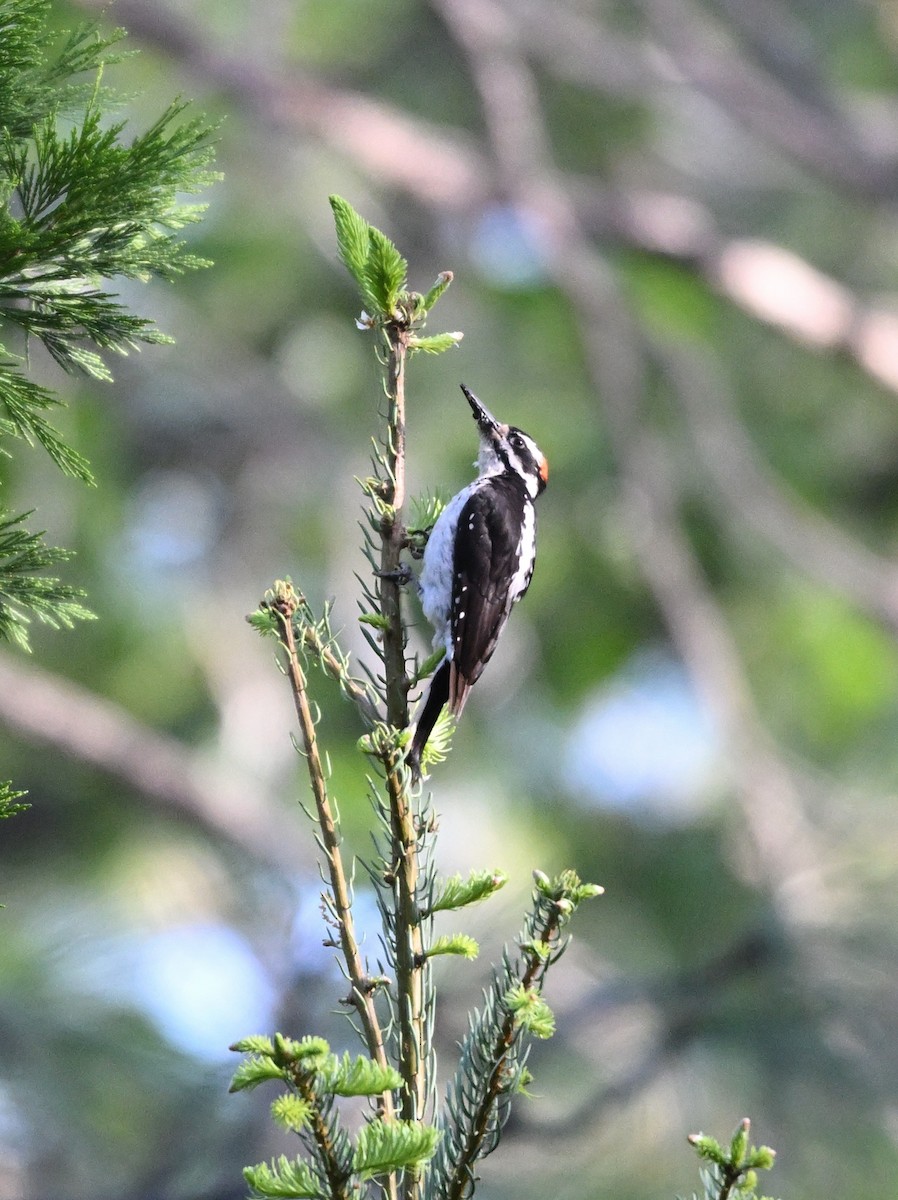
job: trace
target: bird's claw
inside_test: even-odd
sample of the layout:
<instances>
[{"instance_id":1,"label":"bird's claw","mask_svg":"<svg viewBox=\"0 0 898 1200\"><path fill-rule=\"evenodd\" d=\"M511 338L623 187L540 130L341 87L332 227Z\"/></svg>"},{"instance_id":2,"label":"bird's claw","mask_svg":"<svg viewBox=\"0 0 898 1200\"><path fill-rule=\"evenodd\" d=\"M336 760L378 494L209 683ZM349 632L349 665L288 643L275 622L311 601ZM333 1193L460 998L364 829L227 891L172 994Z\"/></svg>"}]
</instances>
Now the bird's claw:
<instances>
[{"instance_id":1,"label":"bird's claw","mask_svg":"<svg viewBox=\"0 0 898 1200\"><path fill-rule=\"evenodd\" d=\"M390 581L395 583L399 586L406 586L413 580L413 572L408 564L401 564L398 568L388 571L376 571L375 573L378 578Z\"/></svg>"}]
</instances>

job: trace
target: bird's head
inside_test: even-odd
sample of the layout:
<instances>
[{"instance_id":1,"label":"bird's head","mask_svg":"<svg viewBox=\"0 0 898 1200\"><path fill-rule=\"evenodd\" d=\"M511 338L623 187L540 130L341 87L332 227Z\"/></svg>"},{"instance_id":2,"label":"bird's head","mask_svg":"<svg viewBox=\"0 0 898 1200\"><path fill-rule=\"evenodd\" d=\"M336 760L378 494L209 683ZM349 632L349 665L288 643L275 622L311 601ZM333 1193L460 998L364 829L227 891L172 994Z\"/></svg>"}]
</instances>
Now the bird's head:
<instances>
[{"instance_id":1,"label":"bird's head","mask_svg":"<svg viewBox=\"0 0 898 1200\"><path fill-rule=\"evenodd\" d=\"M461 388L470 405L479 430L480 450L477 466L481 475L492 475L510 471L522 479L530 495L534 498L544 490L548 479L548 462L531 437L518 428L498 422L474 394L462 383Z\"/></svg>"}]
</instances>

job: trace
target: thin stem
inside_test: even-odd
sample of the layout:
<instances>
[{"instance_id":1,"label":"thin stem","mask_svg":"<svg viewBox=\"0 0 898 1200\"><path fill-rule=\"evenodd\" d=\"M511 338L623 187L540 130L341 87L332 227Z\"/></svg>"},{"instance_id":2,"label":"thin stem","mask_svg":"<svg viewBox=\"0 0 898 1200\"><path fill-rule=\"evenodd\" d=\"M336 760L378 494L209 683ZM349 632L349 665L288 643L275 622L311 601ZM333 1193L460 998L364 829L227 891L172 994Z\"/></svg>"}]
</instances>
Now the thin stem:
<instances>
[{"instance_id":1,"label":"thin stem","mask_svg":"<svg viewBox=\"0 0 898 1200\"><path fill-rule=\"evenodd\" d=\"M344 693L353 701L364 720L370 725L376 724L380 719L380 715L368 689L363 682L351 675L345 662L324 643L314 626L306 624L302 630L303 645L319 659L324 669L331 678L338 682Z\"/></svg>"},{"instance_id":2,"label":"thin stem","mask_svg":"<svg viewBox=\"0 0 898 1200\"><path fill-rule=\"evenodd\" d=\"M409 1120L423 1120L427 1094L427 1060L424 973L427 969L420 912L417 897L420 868L418 852L418 838L404 773L398 763L385 763L387 770L387 785L390 801L393 846L397 888L395 961L396 965L401 1053L400 1071L406 1084L401 1103L401 1116Z\"/></svg>"},{"instance_id":3,"label":"thin stem","mask_svg":"<svg viewBox=\"0 0 898 1200\"><path fill-rule=\"evenodd\" d=\"M321 842L327 861L333 901L333 912L337 921L340 943L351 985L350 1001L358 1012L370 1055L377 1064L385 1069L389 1066L382 1032L373 997L373 985L365 970L354 931L350 890L340 851L340 838L327 790L317 742L316 730L307 695L305 676L298 656L292 621L292 612L285 614L279 610L282 631L281 639L287 653L289 677L302 736L304 750L322 838ZM392 1093L388 1090L378 1097L378 1112L384 1119L393 1119L395 1115Z\"/></svg>"},{"instance_id":4,"label":"thin stem","mask_svg":"<svg viewBox=\"0 0 898 1200\"><path fill-rule=\"evenodd\" d=\"M728 1200L731 1196L733 1189L737 1184L743 1172L733 1164L728 1164L723 1167L721 1171L721 1182L720 1189L717 1195L717 1200Z\"/></svg>"},{"instance_id":5,"label":"thin stem","mask_svg":"<svg viewBox=\"0 0 898 1200\"><path fill-rule=\"evenodd\" d=\"M417 893L420 873L419 840L409 790L409 776L400 757L392 750L382 756L390 808L391 836L391 867L396 876L395 955L400 1053L399 1069L405 1084L401 1102L401 1116L409 1120L423 1120L427 1097L427 1052L424 973L427 968ZM407 729L409 722L408 694L411 685L405 666L405 629L401 613L400 560L406 537L403 515L405 500L405 373L407 353L408 322L393 321L384 328L388 343L385 389L388 404L386 436L382 452L385 477L381 483L384 506L379 525L381 544L379 586L380 612L384 619L383 654L387 723L395 729ZM406 1200L419 1200L422 1184L420 1173L408 1171L403 1178Z\"/></svg>"},{"instance_id":6,"label":"thin stem","mask_svg":"<svg viewBox=\"0 0 898 1200\"><path fill-rule=\"evenodd\" d=\"M408 332L406 325L395 322L386 327L389 349L387 358L385 388L388 404L386 437L384 447L385 477L382 483L386 511L380 520L381 550L379 599L381 613L387 623L383 633L383 657L385 672L387 722L395 728L404 730L409 724L408 695L410 685L405 664L405 631L401 611L401 591L398 574L406 534L403 518L405 499L405 377Z\"/></svg>"}]
</instances>

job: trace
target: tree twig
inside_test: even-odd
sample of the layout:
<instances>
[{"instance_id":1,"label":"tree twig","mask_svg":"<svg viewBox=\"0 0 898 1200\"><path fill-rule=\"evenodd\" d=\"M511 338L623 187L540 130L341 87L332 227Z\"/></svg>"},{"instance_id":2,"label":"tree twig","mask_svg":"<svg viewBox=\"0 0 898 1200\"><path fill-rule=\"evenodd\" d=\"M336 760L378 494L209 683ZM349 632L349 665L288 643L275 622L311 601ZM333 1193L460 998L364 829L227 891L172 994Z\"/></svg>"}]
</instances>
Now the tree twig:
<instances>
[{"instance_id":1,"label":"tree twig","mask_svg":"<svg viewBox=\"0 0 898 1200\"><path fill-rule=\"evenodd\" d=\"M427 969L418 899L420 868L418 852L419 840L410 792L410 776L400 756L392 750L382 755L391 815L392 867L396 874L396 965L401 1056L400 1069L406 1084L400 1107L404 1120L423 1120L428 1089L424 974ZM410 684L406 669L405 650L406 634L401 611L401 591L397 573L406 534L403 518L405 498L405 375L408 327L398 320L385 327L389 348L386 366L387 428L383 455L386 477L383 481L384 512L380 522L381 548L379 594L381 614L384 619L383 660L388 723L395 729L405 730L409 723L408 696ZM419 1194L420 1182L416 1174L410 1171L405 1177L406 1195L411 1199Z\"/></svg>"},{"instance_id":2,"label":"tree twig","mask_svg":"<svg viewBox=\"0 0 898 1200\"><path fill-rule=\"evenodd\" d=\"M349 672L347 660L323 641L317 628L309 622L304 622L301 633L303 643L307 650L317 658L328 675L338 683L344 693L356 706L361 716L369 726L375 725L381 718L371 692L364 682L355 677Z\"/></svg>"},{"instance_id":3,"label":"tree twig","mask_svg":"<svg viewBox=\"0 0 898 1200\"><path fill-rule=\"evenodd\" d=\"M315 725L308 698L304 673L298 655L293 627L294 599L284 595L274 606L280 618L281 640L287 655L287 668L303 742L303 746L321 834L321 843L327 862L333 900L333 911L337 922L340 944L351 986L349 1001L358 1013L370 1055L377 1064L386 1070L389 1066L382 1032L374 1001L375 986L365 969L354 931L350 888L342 860L341 841L326 786L323 766L318 749ZM392 1093L387 1090L378 1097L379 1112L387 1120L395 1116Z\"/></svg>"},{"instance_id":4,"label":"tree twig","mask_svg":"<svg viewBox=\"0 0 898 1200\"><path fill-rule=\"evenodd\" d=\"M383 510L380 520L381 550L379 589L380 610L385 623L383 633L383 652L388 723L397 729L405 729L409 724L408 694L410 685L406 670L405 653L406 634L401 611L401 590L399 580L400 556L405 544L404 508L406 487L405 480L405 380L408 328L404 321L395 321L386 326L389 349L386 367L385 391L388 405L386 435L382 453L387 476L382 480Z\"/></svg>"},{"instance_id":5,"label":"tree twig","mask_svg":"<svg viewBox=\"0 0 898 1200\"><path fill-rule=\"evenodd\" d=\"M269 866L293 871L305 855L301 838L268 804L249 780L242 782L206 761L199 751L146 725L116 703L84 687L38 667L32 662L22 663L12 654L0 654L0 724L19 736L115 776L138 795L178 815L185 814L208 831Z\"/></svg>"}]
</instances>

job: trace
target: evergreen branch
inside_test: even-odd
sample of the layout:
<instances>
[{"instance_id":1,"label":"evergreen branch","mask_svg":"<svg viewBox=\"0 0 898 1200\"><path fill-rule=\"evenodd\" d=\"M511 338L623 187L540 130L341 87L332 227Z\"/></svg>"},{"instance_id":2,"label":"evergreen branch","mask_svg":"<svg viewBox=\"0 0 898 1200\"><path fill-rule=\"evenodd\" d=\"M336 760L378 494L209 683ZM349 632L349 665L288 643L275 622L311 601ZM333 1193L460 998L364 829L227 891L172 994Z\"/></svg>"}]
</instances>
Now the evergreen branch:
<instances>
[{"instance_id":1,"label":"evergreen branch","mask_svg":"<svg viewBox=\"0 0 898 1200\"><path fill-rule=\"evenodd\" d=\"M756 1191L758 1171L772 1169L776 1152L767 1146L756 1147L749 1144L750 1120L745 1117L737 1127L731 1139L729 1147L725 1148L714 1138L700 1133L689 1135L688 1140L706 1166L701 1175L707 1200L730 1200L737 1197L741 1200L757 1200Z\"/></svg>"},{"instance_id":2,"label":"evergreen branch","mask_svg":"<svg viewBox=\"0 0 898 1200\"><path fill-rule=\"evenodd\" d=\"M431 942L426 951L427 958L442 955L453 955L472 960L479 955L479 945L475 939L469 935L461 933L447 935L442 935Z\"/></svg>"},{"instance_id":3,"label":"evergreen branch","mask_svg":"<svg viewBox=\"0 0 898 1200\"><path fill-rule=\"evenodd\" d=\"M528 1039L552 1036L555 1020L541 993L545 974L564 949L561 930L579 903L600 891L567 872L552 881L537 872L534 899L515 957L505 952L480 1015L475 1012L439 1127L426 1125L425 1114L433 1105L433 994L429 958L443 953L473 958L478 946L463 932L431 940L432 914L476 902L506 882L501 872L475 872L466 880L456 876L438 889L428 852L435 819L416 793L407 763L410 688L401 592L410 577L400 558L411 545L405 523L405 365L411 349L437 349L418 336L428 300L437 298L450 279L442 276L426 298L405 291L406 264L393 245L337 198L332 199L341 255L375 314L363 313L359 328L375 329L381 341L386 406L384 439L374 444L372 475L360 483L369 501L362 524L364 550L374 582L362 581L360 628L375 656L375 668L363 666L372 686L354 677L330 631L328 613L318 622L289 582L276 584L250 622L261 632L277 637L285 653L320 830L318 842L327 860L331 890L324 893L325 919L338 930L361 1034L368 1043L370 1059L335 1058L322 1040L247 1039L240 1046L251 1057L236 1075L234 1087L245 1088L283 1074L291 1091L276 1100L271 1112L280 1125L296 1132L313 1153L312 1177L288 1163L280 1180L274 1164L253 1177L260 1190L312 1186L318 1179L329 1200L355 1200L360 1185L371 1176L396 1200L401 1172L403 1200L462 1200L473 1189L475 1163L496 1146L512 1095L527 1085L525 1063ZM374 988L390 980L368 978L353 931L350 890L342 863L338 828L327 790L300 652L313 656L354 701L369 727L359 747L376 761L380 784L370 780L374 807L384 832L374 836L380 862L366 865L382 915L385 958L395 977L395 991L386 993L390 1019L385 1028L398 1070L387 1064L383 1032L373 1005ZM351 1148L333 1110L336 1097L377 1095L381 1119L366 1122ZM426 542L427 528L415 529L415 548ZM397 1120L391 1106L397 1090Z\"/></svg>"},{"instance_id":4,"label":"evergreen branch","mask_svg":"<svg viewBox=\"0 0 898 1200\"><path fill-rule=\"evenodd\" d=\"M322 1072L327 1090L337 1096L371 1096L400 1087L402 1083L401 1077L391 1065L385 1068L370 1059L360 1056L352 1060L347 1052L342 1059L335 1059L333 1067L329 1070Z\"/></svg>"},{"instance_id":5,"label":"evergreen branch","mask_svg":"<svg viewBox=\"0 0 898 1200\"><path fill-rule=\"evenodd\" d=\"M22 797L26 796L27 792L15 789L10 781L1 781L0 786L0 819L11 817L30 808L28 803L19 803Z\"/></svg>"},{"instance_id":6,"label":"evergreen branch","mask_svg":"<svg viewBox=\"0 0 898 1200\"><path fill-rule=\"evenodd\" d=\"M31 513L10 516L0 511L0 640L13 641L26 651L30 649L28 634L29 612L51 628L72 628L76 620L94 619L94 615L79 602L85 593L61 582L56 578L35 574L50 566L69 559L71 552L45 545L42 533L30 534L20 525Z\"/></svg>"},{"instance_id":7,"label":"evergreen branch","mask_svg":"<svg viewBox=\"0 0 898 1200\"><path fill-rule=\"evenodd\" d=\"M421 1166L432 1157L441 1136L437 1129L417 1121L397 1121L392 1123L372 1122L363 1127L358 1134L353 1159L353 1170L365 1179L400 1166L409 1174L417 1174Z\"/></svg>"},{"instance_id":8,"label":"evergreen branch","mask_svg":"<svg viewBox=\"0 0 898 1200\"><path fill-rule=\"evenodd\" d=\"M283 1154L269 1165L264 1162L244 1169L243 1174L253 1200L268 1200L272 1198L279 1200L326 1200L322 1185L307 1163L299 1159L290 1160Z\"/></svg>"},{"instance_id":9,"label":"evergreen branch","mask_svg":"<svg viewBox=\"0 0 898 1200\"><path fill-rule=\"evenodd\" d=\"M339 1125L331 1097L320 1097L316 1092L314 1080L301 1071L294 1076L298 1094L309 1110L308 1135L320 1164L320 1168L327 1182L327 1200L356 1200L351 1182L352 1170L348 1140Z\"/></svg>"},{"instance_id":10,"label":"evergreen branch","mask_svg":"<svg viewBox=\"0 0 898 1200\"><path fill-rule=\"evenodd\" d=\"M330 880L332 908L338 928L341 948L351 985L349 1001L359 1014L371 1058L385 1072L389 1071L383 1037L373 998L375 985L365 970L355 935L351 906L351 895L340 848L341 841L325 782L325 776L318 749L316 731L307 693L305 676L300 662L295 639L293 619L300 599L289 583L276 584L275 597L269 606L281 620L280 638L287 655L287 670L301 731L304 751ZM394 1114L392 1091L386 1086L378 1102L379 1111L387 1119Z\"/></svg>"},{"instance_id":11,"label":"evergreen branch","mask_svg":"<svg viewBox=\"0 0 898 1200\"><path fill-rule=\"evenodd\" d=\"M463 1041L459 1065L447 1096L446 1111L440 1123L444 1134L428 1182L427 1200L462 1200L473 1191L476 1162L496 1148L514 1093L521 1087L526 1055L525 1035L548 1036L551 1032L547 1019L552 1015L540 995L546 972L566 948L560 932L581 900L599 894L602 889L582 884L573 872L565 872L554 882L538 871L532 906L519 939L519 954L514 958L505 951L501 967L496 970L481 1013L472 1017L468 1034Z\"/></svg>"},{"instance_id":12,"label":"evergreen branch","mask_svg":"<svg viewBox=\"0 0 898 1200\"><path fill-rule=\"evenodd\" d=\"M466 881L461 875L457 874L443 881L442 888L438 896L430 905L429 912L456 910L460 908L479 901L493 894L506 884L508 877L503 871L472 871Z\"/></svg>"},{"instance_id":13,"label":"evergreen branch","mask_svg":"<svg viewBox=\"0 0 898 1200\"><path fill-rule=\"evenodd\" d=\"M94 79L78 80L74 76L99 73L104 64L117 61L126 55L106 53L125 36L122 28L102 37L94 23L86 23L69 33L60 49L51 57L50 51L58 35L49 26L50 0L20 0L0 5L0 128L7 129L14 138L27 137L34 126L52 113L70 114L99 92L106 107L111 103L105 89L97 89Z\"/></svg>"},{"instance_id":14,"label":"evergreen branch","mask_svg":"<svg viewBox=\"0 0 898 1200\"><path fill-rule=\"evenodd\" d=\"M364 549L377 583L372 590L363 581L362 632L383 666L382 685L386 723L374 726L362 746L377 757L384 773L387 804L376 806L389 832L390 845L381 879L391 880L388 895L372 869L385 928L385 941L396 971L398 1055L405 1086L401 1102L401 1117L408 1121L422 1121L429 1097L432 995L423 926L433 887L419 860L425 823L413 805L410 774L405 764L411 683L406 660L406 629L402 613L402 586L409 578L400 558L409 541L404 519L406 499L406 363L411 346L432 350L451 344L417 337L427 315L426 300L435 303L451 281L451 273L442 273L426 297L406 290L407 263L391 241L367 223L340 197L331 197L340 256L359 286L363 302L369 307L357 322L360 329L374 329L382 340L386 405L384 437L374 448L374 475L361 483L370 503L363 531ZM422 1177L416 1170L404 1176L406 1200L418 1200Z\"/></svg>"},{"instance_id":15,"label":"evergreen branch","mask_svg":"<svg viewBox=\"0 0 898 1200\"><path fill-rule=\"evenodd\" d=\"M299 1133L308 1127L311 1115L310 1106L298 1096L293 1093L284 1093L273 1101L271 1105L271 1112L273 1120L279 1125L290 1132Z\"/></svg>"},{"instance_id":16,"label":"evergreen branch","mask_svg":"<svg viewBox=\"0 0 898 1200\"><path fill-rule=\"evenodd\" d=\"M281 1079L289 1089L272 1103L272 1114L280 1125L298 1134L313 1156L313 1162L281 1160L246 1169L245 1177L256 1195L278 1197L325 1197L329 1200L357 1200L357 1187L353 1180L381 1177L389 1182L400 1171L415 1176L433 1153L441 1135L438 1130L417 1121L371 1120L359 1131L354 1148L340 1126L333 1104L334 1096L361 1096L399 1085L401 1079L393 1067L383 1071L373 1060L335 1056L324 1038L308 1037L295 1041L276 1033L273 1039L256 1036L245 1038L230 1048L248 1055L238 1068L231 1085L232 1093L271 1079Z\"/></svg>"},{"instance_id":17,"label":"evergreen branch","mask_svg":"<svg viewBox=\"0 0 898 1200\"><path fill-rule=\"evenodd\" d=\"M75 31L52 60L48 59L48 0L17 0L10 8L11 44L0 52L0 119L0 165L0 320L40 339L62 368L107 380L110 373L92 347L124 353L140 344L167 341L150 320L136 316L98 285L102 279L159 277L167 280L208 263L191 252L178 233L203 215L204 205L183 203L182 195L199 191L218 177L212 170L211 128L204 118L184 119L185 103L174 101L148 130L124 144L125 123L107 121L112 96L98 85L100 72L119 33L103 40L91 26ZM84 107L67 136L59 130L59 118L79 96ZM65 77L94 71L95 80L64 87ZM29 95L9 112L6 91ZM18 203L15 219L8 208L14 199Z\"/></svg>"},{"instance_id":18,"label":"evergreen branch","mask_svg":"<svg viewBox=\"0 0 898 1200\"><path fill-rule=\"evenodd\" d=\"M408 734L381 723L361 743L362 749L374 758L383 777L385 797L371 780L371 796L375 812L384 829L386 845L374 838L382 859L379 867L364 864L375 887L384 927L383 945L395 977L396 1058L404 1081L399 1114L406 1121L422 1120L427 1107L431 1083L429 1024L433 999L424 927L431 921L427 913L434 885L422 863L425 838L432 822L412 808L409 770L403 761ZM406 1176L407 1195L417 1195L418 1176Z\"/></svg>"},{"instance_id":19,"label":"evergreen branch","mask_svg":"<svg viewBox=\"0 0 898 1200\"><path fill-rule=\"evenodd\" d=\"M66 445L58 431L39 414L53 407L62 407L63 403L58 396L28 379L20 373L14 360L0 356L0 434L19 438L30 444L37 440L64 473L90 484L95 482L86 459Z\"/></svg>"},{"instance_id":20,"label":"evergreen branch","mask_svg":"<svg viewBox=\"0 0 898 1200\"><path fill-rule=\"evenodd\" d=\"M396 879L394 929L400 1063L405 1085L400 1103L403 1119L422 1121L429 1091L428 1071L427 1000L429 989L429 965L426 958L418 891L421 880L419 837L411 795L411 776L404 762L404 749L388 747L382 757L390 814L391 847L390 862ZM394 730L405 731L409 724L408 696L411 685L405 659L406 632L401 609L401 553L405 543L403 512L405 500L405 373L409 320L391 319L383 327L387 345L384 388L387 400L386 433L380 457L383 468L381 486L372 515L372 526L379 516L380 552L376 609L384 624L381 632L387 724ZM406 1200L417 1200L421 1193L421 1177L416 1171L403 1176Z\"/></svg>"}]
</instances>

